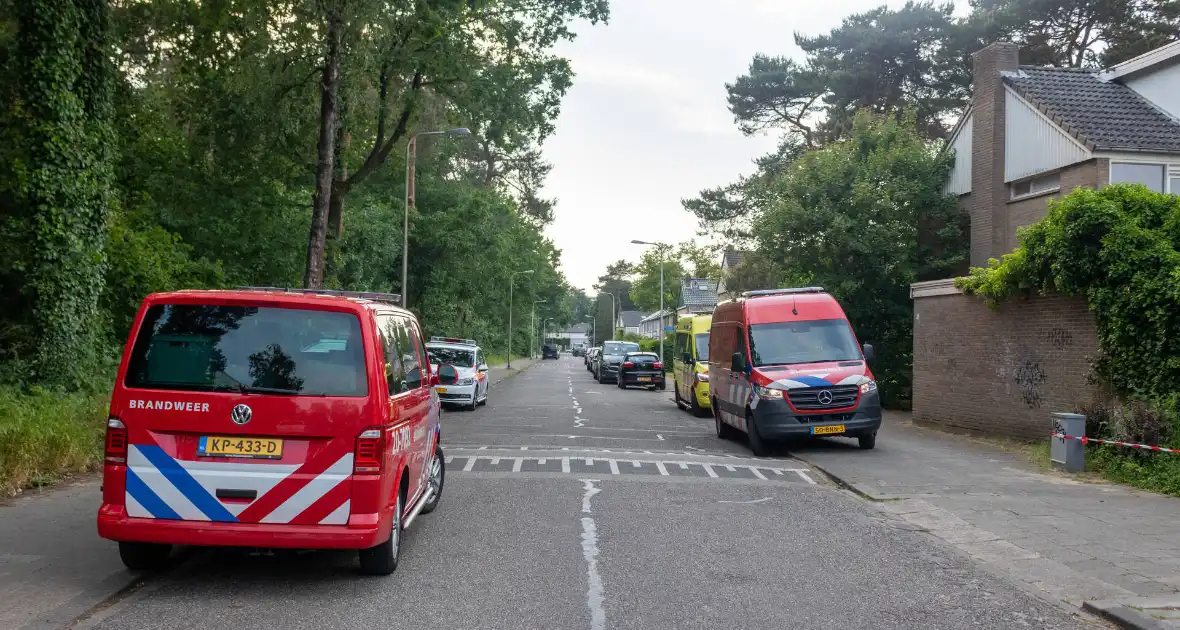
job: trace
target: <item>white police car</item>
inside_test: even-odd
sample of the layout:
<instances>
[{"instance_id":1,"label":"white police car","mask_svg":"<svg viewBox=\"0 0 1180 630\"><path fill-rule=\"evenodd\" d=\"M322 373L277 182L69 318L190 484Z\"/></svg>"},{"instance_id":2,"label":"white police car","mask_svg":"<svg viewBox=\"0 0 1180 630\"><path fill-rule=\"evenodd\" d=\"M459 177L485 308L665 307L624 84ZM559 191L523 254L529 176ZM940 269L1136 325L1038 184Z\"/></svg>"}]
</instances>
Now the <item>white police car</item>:
<instances>
[{"instance_id":1,"label":"white police car","mask_svg":"<svg viewBox=\"0 0 1180 630\"><path fill-rule=\"evenodd\" d=\"M441 365L452 365L458 373L458 381L451 383L441 383L435 387L440 400L444 405L460 406L473 411L477 405L487 404L488 395L488 368L485 355L474 340L445 337L433 337L425 346L434 371Z\"/></svg>"}]
</instances>

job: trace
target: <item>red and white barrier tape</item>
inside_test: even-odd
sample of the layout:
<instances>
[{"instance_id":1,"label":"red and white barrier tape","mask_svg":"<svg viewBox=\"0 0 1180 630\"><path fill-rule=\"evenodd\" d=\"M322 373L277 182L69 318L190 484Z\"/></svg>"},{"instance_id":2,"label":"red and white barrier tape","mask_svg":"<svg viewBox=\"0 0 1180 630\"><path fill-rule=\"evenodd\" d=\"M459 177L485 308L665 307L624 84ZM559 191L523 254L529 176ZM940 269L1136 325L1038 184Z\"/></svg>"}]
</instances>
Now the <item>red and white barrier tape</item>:
<instances>
[{"instance_id":1,"label":"red and white barrier tape","mask_svg":"<svg viewBox=\"0 0 1180 630\"><path fill-rule=\"evenodd\" d=\"M1173 449L1157 446L1124 442L1109 440L1105 440L1083 436L1071 436L1060 433L1052 433L1051 437L1066 439L1072 439L1080 441L1084 445L1090 442L1115 445L1145 450L1180 454L1180 449Z\"/></svg>"}]
</instances>

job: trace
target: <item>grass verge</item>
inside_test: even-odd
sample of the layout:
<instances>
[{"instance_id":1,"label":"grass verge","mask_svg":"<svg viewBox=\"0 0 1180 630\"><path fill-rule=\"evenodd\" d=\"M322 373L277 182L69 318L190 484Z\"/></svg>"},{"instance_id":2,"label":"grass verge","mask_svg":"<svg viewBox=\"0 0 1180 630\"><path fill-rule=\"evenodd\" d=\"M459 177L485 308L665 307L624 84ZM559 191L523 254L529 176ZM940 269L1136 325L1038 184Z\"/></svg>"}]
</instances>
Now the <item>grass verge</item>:
<instances>
[{"instance_id":1,"label":"grass verge","mask_svg":"<svg viewBox=\"0 0 1180 630\"><path fill-rule=\"evenodd\" d=\"M1113 482L1125 484L1149 491L1180 497L1180 455L1158 452L1139 452L1128 448L1108 445L1092 445L1087 447L1086 458L1086 468Z\"/></svg>"},{"instance_id":2,"label":"grass verge","mask_svg":"<svg viewBox=\"0 0 1180 630\"><path fill-rule=\"evenodd\" d=\"M44 391L28 393L12 388L0 388L0 496L11 496L24 489L50 484L67 474L95 470L100 466L109 396L89 394L62 394Z\"/></svg>"}]
</instances>

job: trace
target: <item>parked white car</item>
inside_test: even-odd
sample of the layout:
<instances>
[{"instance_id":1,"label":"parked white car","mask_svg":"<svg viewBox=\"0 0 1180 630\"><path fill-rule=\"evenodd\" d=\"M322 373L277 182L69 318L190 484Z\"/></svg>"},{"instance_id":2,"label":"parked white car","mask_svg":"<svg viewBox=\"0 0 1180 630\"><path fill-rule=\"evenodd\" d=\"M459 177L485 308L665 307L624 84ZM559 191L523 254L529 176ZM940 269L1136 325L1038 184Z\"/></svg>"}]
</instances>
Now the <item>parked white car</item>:
<instances>
[{"instance_id":1,"label":"parked white car","mask_svg":"<svg viewBox=\"0 0 1180 630\"><path fill-rule=\"evenodd\" d=\"M444 337L431 337L431 341L425 345L433 371L437 372L439 365L452 365L458 373L458 380L453 383L441 383L435 388L441 402L445 405L461 406L466 409L473 410L479 405L487 404L488 397L488 367L484 353L475 340Z\"/></svg>"}]
</instances>

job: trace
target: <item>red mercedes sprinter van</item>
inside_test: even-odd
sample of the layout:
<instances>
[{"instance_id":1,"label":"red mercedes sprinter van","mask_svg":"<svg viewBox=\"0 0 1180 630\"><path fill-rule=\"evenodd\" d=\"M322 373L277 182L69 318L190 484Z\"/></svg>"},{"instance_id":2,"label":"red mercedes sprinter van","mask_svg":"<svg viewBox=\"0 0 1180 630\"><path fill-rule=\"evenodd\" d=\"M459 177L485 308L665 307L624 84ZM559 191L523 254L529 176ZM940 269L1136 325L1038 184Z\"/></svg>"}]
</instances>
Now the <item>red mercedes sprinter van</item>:
<instances>
[{"instance_id":1,"label":"red mercedes sprinter van","mask_svg":"<svg viewBox=\"0 0 1180 630\"><path fill-rule=\"evenodd\" d=\"M737 431L745 432L754 455L765 455L769 441L795 436L844 436L858 438L861 449L873 449L883 414L875 380L867 364L873 353L872 345L860 346L839 303L820 287L809 287L744 292L739 298L718 304L713 314L709 346L712 408L718 437L727 438Z\"/></svg>"}]
</instances>

